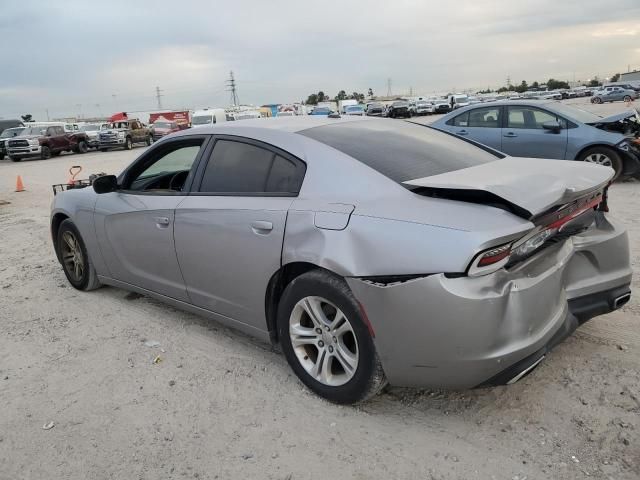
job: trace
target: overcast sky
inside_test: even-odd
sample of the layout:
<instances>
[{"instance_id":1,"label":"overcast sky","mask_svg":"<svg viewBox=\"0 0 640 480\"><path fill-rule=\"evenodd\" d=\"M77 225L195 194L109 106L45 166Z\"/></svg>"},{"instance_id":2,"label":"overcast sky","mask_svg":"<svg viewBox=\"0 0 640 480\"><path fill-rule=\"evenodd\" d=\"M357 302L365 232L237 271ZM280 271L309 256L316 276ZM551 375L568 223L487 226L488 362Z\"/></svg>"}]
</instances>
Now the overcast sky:
<instances>
[{"instance_id":1,"label":"overcast sky","mask_svg":"<svg viewBox=\"0 0 640 480\"><path fill-rule=\"evenodd\" d=\"M323 0L209 0L99 1L1 0L0 33L4 46L0 59L0 117L7 118L30 112L37 120L46 120L46 108L52 118L58 116L108 114L118 111L152 110L156 107L155 86L162 88L164 108L227 106L230 100L224 86L230 70L235 71L240 102L259 104L297 101L320 89L333 96L340 90L365 92L370 86L377 94L386 94L388 77L392 79L392 93L426 93L502 86L509 75L513 83L554 78L567 80L609 76L630 66L640 70L640 0L468 0L446 1L412 0Z\"/></svg>"}]
</instances>

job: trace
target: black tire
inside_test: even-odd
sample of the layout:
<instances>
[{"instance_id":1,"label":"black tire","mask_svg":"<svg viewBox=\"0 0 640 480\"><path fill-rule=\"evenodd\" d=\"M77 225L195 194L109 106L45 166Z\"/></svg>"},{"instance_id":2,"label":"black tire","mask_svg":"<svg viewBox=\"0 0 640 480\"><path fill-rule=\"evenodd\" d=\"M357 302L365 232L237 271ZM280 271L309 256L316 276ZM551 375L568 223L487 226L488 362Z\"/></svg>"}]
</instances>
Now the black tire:
<instances>
[{"instance_id":1,"label":"black tire","mask_svg":"<svg viewBox=\"0 0 640 480\"><path fill-rule=\"evenodd\" d=\"M100 148L98 149L102 152L107 152L108 149L106 148Z\"/></svg>"},{"instance_id":2,"label":"black tire","mask_svg":"<svg viewBox=\"0 0 640 480\"><path fill-rule=\"evenodd\" d=\"M597 104L602 104L603 102L603 100L601 98L597 97L594 99L594 103Z\"/></svg>"},{"instance_id":3,"label":"black tire","mask_svg":"<svg viewBox=\"0 0 640 480\"><path fill-rule=\"evenodd\" d=\"M146 139L146 145L149 146L152 144L152 140L151 136L148 136Z\"/></svg>"},{"instance_id":4,"label":"black tire","mask_svg":"<svg viewBox=\"0 0 640 480\"><path fill-rule=\"evenodd\" d=\"M6 157L5 156L4 154L0 154L0 160L2 160Z\"/></svg>"},{"instance_id":5,"label":"black tire","mask_svg":"<svg viewBox=\"0 0 640 480\"><path fill-rule=\"evenodd\" d=\"M358 302L343 279L333 273L323 270L313 270L294 279L285 289L278 307L277 328L282 349L289 364L300 380L311 390L320 396L332 402L340 404L352 404L365 401L378 394L387 383L386 377L376 351L371 335L365 322ZM329 386L313 378L301 364L294 350L289 333L289 319L297 303L305 297L321 297L330 302L343 312L351 326L357 347L358 363L352 377L344 384L337 386Z\"/></svg>"},{"instance_id":6,"label":"black tire","mask_svg":"<svg viewBox=\"0 0 640 480\"><path fill-rule=\"evenodd\" d=\"M88 148L87 144L84 140L80 140L82 141L79 141L77 146L76 153L78 153L83 154L87 152Z\"/></svg>"},{"instance_id":7,"label":"black tire","mask_svg":"<svg viewBox=\"0 0 640 480\"><path fill-rule=\"evenodd\" d=\"M626 102L631 102L632 100L632 98L628 95L627 95L623 97L623 101Z\"/></svg>"},{"instance_id":8,"label":"black tire","mask_svg":"<svg viewBox=\"0 0 640 480\"><path fill-rule=\"evenodd\" d=\"M17 157L9 156L9 159L14 162L20 162L22 159L19 157Z\"/></svg>"},{"instance_id":9,"label":"black tire","mask_svg":"<svg viewBox=\"0 0 640 480\"><path fill-rule=\"evenodd\" d=\"M96 271L92 264L87 252L86 247L78 230L75 225L70 219L66 219L59 226L57 237L56 249L66 277L69 282L74 288L84 291L89 291L99 288L101 284L98 279ZM65 241L65 233L69 233L78 243L83 265L82 274L76 277L72 270L73 269L65 260L64 255L65 249L64 245Z\"/></svg>"},{"instance_id":10,"label":"black tire","mask_svg":"<svg viewBox=\"0 0 640 480\"><path fill-rule=\"evenodd\" d=\"M125 148L126 150L130 150L134 147L133 146L132 142L131 137L127 137L125 141Z\"/></svg>"},{"instance_id":11,"label":"black tire","mask_svg":"<svg viewBox=\"0 0 640 480\"><path fill-rule=\"evenodd\" d=\"M615 174L612 180L616 179L621 175L623 168L623 162L619 154L614 150L610 148L603 146L595 146L597 147L590 148L581 153L577 159L577 160L582 161L586 161L589 156L602 154L608 157L611 162L611 166L614 170Z\"/></svg>"},{"instance_id":12,"label":"black tire","mask_svg":"<svg viewBox=\"0 0 640 480\"><path fill-rule=\"evenodd\" d=\"M41 159L43 159L43 160L51 158L52 155L49 147L45 145L41 147Z\"/></svg>"}]
</instances>

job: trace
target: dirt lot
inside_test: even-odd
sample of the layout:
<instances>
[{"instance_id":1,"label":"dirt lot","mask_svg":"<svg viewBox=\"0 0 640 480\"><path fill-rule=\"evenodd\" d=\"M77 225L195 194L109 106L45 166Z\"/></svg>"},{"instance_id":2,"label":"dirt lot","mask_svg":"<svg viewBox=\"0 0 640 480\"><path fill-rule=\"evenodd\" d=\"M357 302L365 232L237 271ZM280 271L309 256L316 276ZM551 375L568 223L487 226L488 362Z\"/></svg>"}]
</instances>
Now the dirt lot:
<instances>
[{"instance_id":1,"label":"dirt lot","mask_svg":"<svg viewBox=\"0 0 640 480\"><path fill-rule=\"evenodd\" d=\"M294 378L283 357L266 345L202 319L112 287L82 294L69 286L53 253L48 230L51 183L66 181L68 167L79 162L89 172L120 170L143 150L91 154L80 156L65 155L48 161L0 162L0 204L0 227L0 479L168 479L172 478L367 479L557 479L590 478L637 479L640 474L640 304L636 297L620 311L592 320L556 349L536 371L514 386L454 393L393 389L360 408L334 406L312 395ZM634 268L640 263L640 182L616 183L611 192L612 212L630 228ZM27 192L13 193L17 173L23 176Z\"/></svg>"}]
</instances>

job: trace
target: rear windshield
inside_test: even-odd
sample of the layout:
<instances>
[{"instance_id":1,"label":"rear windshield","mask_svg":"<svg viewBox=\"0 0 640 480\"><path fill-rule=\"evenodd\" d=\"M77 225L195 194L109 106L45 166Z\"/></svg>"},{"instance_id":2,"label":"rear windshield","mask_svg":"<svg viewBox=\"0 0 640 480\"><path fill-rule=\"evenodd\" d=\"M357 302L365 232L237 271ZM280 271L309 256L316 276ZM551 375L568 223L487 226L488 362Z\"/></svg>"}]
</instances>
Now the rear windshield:
<instances>
[{"instance_id":1,"label":"rear windshield","mask_svg":"<svg viewBox=\"0 0 640 480\"><path fill-rule=\"evenodd\" d=\"M441 174L490 162L505 157L498 152L479 147L472 143L425 126L394 120L346 122L311 128L298 133L330 146L354 158L399 183L409 180Z\"/></svg>"}]
</instances>

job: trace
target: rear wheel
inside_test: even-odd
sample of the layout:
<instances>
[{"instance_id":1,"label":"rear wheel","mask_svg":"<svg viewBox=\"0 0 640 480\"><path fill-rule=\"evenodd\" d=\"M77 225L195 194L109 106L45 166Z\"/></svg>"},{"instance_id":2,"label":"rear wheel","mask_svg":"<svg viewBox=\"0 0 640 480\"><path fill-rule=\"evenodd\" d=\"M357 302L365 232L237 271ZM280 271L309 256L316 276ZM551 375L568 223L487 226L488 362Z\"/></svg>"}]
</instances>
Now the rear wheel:
<instances>
[{"instance_id":1,"label":"rear wheel","mask_svg":"<svg viewBox=\"0 0 640 480\"><path fill-rule=\"evenodd\" d=\"M618 153L607 147L595 147L587 150L579 156L578 160L610 167L615 170L614 180L618 178L621 175L623 167L623 163Z\"/></svg>"},{"instance_id":2,"label":"rear wheel","mask_svg":"<svg viewBox=\"0 0 640 480\"><path fill-rule=\"evenodd\" d=\"M93 290L101 286L94 268L90 260L84 243L74 223L69 219L62 222L59 228L57 238L57 247L59 258L62 264L65 275L73 287L77 289L86 291Z\"/></svg>"},{"instance_id":3,"label":"rear wheel","mask_svg":"<svg viewBox=\"0 0 640 480\"><path fill-rule=\"evenodd\" d=\"M632 101L632 100L631 96L627 95L623 98L623 100L624 102L628 103Z\"/></svg>"},{"instance_id":4,"label":"rear wheel","mask_svg":"<svg viewBox=\"0 0 640 480\"><path fill-rule=\"evenodd\" d=\"M283 351L288 362L301 381L315 393L335 403L350 404L364 401L376 395L386 384L386 378L375 349L371 335L363 318L359 304L343 279L327 271L315 270L297 277L286 287L278 308L278 332Z\"/></svg>"},{"instance_id":5,"label":"rear wheel","mask_svg":"<svg viewBox=\"0 0 640 480\"><path fill-rule=\"evenodd\" d=\"M49 147L47 146L42 146L41 151L41 159L47 159L51 158L51 151Z\"/></svg>"},{"instance_id":6,"label":"rear wheel","mask_svg":"<svg viewBox=\"0 0 640 480\"><path fill-rule=\"evenodd\" d=\"M88 148L87 144L84 140L80 140L82 141L78 142L77 148L76 152L82 154L87 152Z\"/></svg>"},{"instance_id":7,"label":"rear wheel","mask_svg":"<svg viewBox=\"0 0 640 480\"><path fill-rule=\"evenodd\" d=\"M146 145L149 146L152 144L152 137L150 136L149 135L146 139Z\"/></svg>"}]
</instances>

